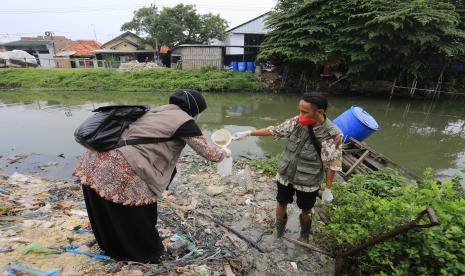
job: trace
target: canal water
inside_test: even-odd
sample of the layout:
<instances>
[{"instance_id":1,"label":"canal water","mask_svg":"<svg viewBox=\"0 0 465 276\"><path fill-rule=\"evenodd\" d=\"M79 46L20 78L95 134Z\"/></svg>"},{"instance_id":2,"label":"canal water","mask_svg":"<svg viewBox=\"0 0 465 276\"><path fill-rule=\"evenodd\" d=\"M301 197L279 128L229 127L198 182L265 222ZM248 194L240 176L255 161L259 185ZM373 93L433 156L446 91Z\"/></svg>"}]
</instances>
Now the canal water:
<instances>
[{"instance_id":1,"label":"canal water","mask_svg":"<svg viewBox=\"0 0 465 276\"><path fill-rule=\"evenodd\" d=\"M78 125L91 115L94 108L110 104L146 104L154 106L166 103L170 94L150 93L124 93L102 92L98 93L68 92L0 92L0 167L8 173L34 174L52 178L69 178L84 148L74 141L73 132ZM400 99L389 100L381 98L341 96L328 96L330 104L328 111L329 118L335 118L353 105L361 106L374 116L382 128L366 140L370 146L412 172L421 175L425 168L433 168L440 179L465 175L465 102L449 100L431 101ZM285 120L298 114L298 95L245 94L234 93L206 94L208 108L199 118L198 123L207 137L215 130L225 128L232 132L260 128L281 123ZM279 154L284 149L285 141L278 141L268 137L264 138L251 137L243 141L231 143L230 147L235 157L245 155L258 158ZM23 158L14 163L10 157L17 154L24 154Z\"/></svg>"}]
</instances>

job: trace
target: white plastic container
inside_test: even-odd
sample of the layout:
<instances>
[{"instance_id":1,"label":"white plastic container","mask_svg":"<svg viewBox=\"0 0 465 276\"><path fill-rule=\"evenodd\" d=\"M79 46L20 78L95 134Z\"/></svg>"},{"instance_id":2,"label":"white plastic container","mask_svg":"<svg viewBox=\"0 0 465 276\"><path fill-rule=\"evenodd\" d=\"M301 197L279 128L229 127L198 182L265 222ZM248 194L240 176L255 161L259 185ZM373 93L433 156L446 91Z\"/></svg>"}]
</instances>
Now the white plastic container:
<instances>
[{"instance_id":1,"label":"white plastic container","mask_svg":"<svg viewBox=\"0 0 465 276\"><path fill-rule=\"evenodd\" d=\"M232 165L233 161L232 157L227 157L217 164L217 172L218 174L223 176L232 174Z\"/></svg>"},{"instance_id":2,"label":"white plastic container","mask_svg":"<svg viewBox=\"0 0 465 276\"><path fill-rule=\"evenodd\" d=\"M226 129L222 129L216 131L212 134L211 139L215 145L216 145L222 148L227 148L227 146L231 143L232 137L229 131L225 130ZM224 158L221 162L220 161L217 165L217 173L223 176L232 174L232 166L233 160L232 156Z\"/></svg>"}]
</instances>

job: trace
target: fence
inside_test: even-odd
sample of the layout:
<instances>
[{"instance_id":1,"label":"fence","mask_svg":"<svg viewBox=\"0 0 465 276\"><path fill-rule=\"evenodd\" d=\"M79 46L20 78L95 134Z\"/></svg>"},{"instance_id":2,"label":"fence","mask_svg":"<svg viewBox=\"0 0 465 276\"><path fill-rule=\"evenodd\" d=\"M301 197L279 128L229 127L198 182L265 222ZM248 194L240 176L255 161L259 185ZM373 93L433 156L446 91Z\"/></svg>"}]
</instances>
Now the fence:
<instances>
[{"instance_id":1,"label":"fence","mask_svg":"<svg viewBox=\"0 0 465 276\"><path fill-rule=\"evenodd\" d=\"M117 69L123 63L127 63L129 62L114 61L91 59L81 59L59 58L24 58L20 60L18 59L0 59L0 68L38 68L36 67L44 68L66 68L70 69L85 68L113 68Z\"/></svg>"}]
</instances>

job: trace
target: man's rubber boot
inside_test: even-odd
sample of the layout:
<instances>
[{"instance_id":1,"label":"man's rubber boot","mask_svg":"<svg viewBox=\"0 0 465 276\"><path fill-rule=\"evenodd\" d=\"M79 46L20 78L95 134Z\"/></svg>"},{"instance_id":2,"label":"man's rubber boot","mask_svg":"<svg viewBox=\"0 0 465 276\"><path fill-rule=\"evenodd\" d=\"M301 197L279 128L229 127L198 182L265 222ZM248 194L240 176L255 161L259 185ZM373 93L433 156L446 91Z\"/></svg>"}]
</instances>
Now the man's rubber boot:
<instances>
[{"instance_id":1,"label":"man's rubber boot","mask_svg":"<svg viewBox=\"0 0 465 276\"><path fill-rule=\"evenodd\" d=\"M309 241L309 237L311 229L311 225L312 221L311 222L311 217L309 217L308 221L304 222L302 219L302 214L300 214L299 217L301 229L300 234L299 240L303 242L308 243Z\"/></svg>"},{"instance_id":2,"label":"man's rubber boot","mask_svg":"<svg viewBox=\"0 0 465 276\"><path fill-rule=\"evenodd\" d=\"M276 238L281 238L284 234L288 218L287 213L284 218L276 218L275 227L275 234Z\"/></svg>"}]
</instances>

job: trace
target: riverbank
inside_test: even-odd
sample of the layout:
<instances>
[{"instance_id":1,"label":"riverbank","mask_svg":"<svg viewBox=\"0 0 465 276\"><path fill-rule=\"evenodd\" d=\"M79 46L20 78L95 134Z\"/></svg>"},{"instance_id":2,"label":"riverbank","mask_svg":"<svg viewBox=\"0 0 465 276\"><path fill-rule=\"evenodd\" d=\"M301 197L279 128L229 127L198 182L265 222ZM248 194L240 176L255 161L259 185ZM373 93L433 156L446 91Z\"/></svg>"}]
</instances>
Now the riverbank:
<instances>
[{"instance_id":1,"label":"riverbank","mask_svg":"<svg viewBox=\"0 0 465 276\"><path fill-rule=\"evenodd\" d=\"M236 160L232 175L225 177L217 175L215 166L190 150L177 162L178 174L158 204L158 228L167 252L159 265L115 261L102 254L92 234L80 188L72 179L50 180L31 175L0 173L0 271L31 268L68 275L241 275L329 275L334 272L334 258L326 256L339 251L344 252L410 220L427 207L432 207L440 223L424 230L413 230L363 251L358 255L345 259L344 271L350 274L365 274L376 275L389 272L405 275L428 274L462 275L465 271L463 249L465 220L465 192L456 179L440 183L434 179L432 171L426 171L424 178L413 185L398 172L390 170L377 171L371 174L356 174L347 182L334 184L332 188L335 199L330 204L319 201L313 211L310 251L285 240L277 240L272 233L273 229L276 188L274 179L275 161L271 160L254 161L247 158ZM285 236L295 240L299 235L299 210L294 203L288 206L288 220ZM12 166L22 161L20 155L8 157ZM425 225L429 220L425 217L420 223ZM58 164L44 164L44 167Z\"/></svg>"},{"instance_id":2,"label":"riverbank","mask_svg":"<svg viewBox=\"0 0 465 276\"><path fill-rule=\"evenodd\" d=\"M0 268L4 271L14 263L47 271L56 271L64 275L76 274L151 275L174 275L168 273L196 273L204 275L244 275L251 273L266 272L275 275L289 275L330 274L333 268L333 260L323 255L298 248L293 244L281 240L277 240L272 236L275 201L275 184L273 178L248 166L245 161L236 161L234 168L234 175L223 178L217 175L215 166L189 151L178 163L178 173L165 196L159 203L159 219L158 228L168 252L163 259L163 265L145 265L137 263L104 260L98 255L81 255L64 252L70 246L76 246L78 251L94 254L103 254L95 243L89 224L80 188L72 180L54 181L37 177L17 174L0 176ZM288 235L295 238L298 236L298 209L293 205L289 213ZM212 218L220 221L238 231L250 240L257 243L262 252L212 220ZM24 255L26 248L31 248L31 244L37 244L43 247L57 251L53 253L41 253L36 249Z\"/></svg>"},{"instance_id":3,"label":"riverbank","mask_svg":"<svg viewBox=\"0 0 465 276\"><path fill-rule=\"evenodd\" d=\"M222 70L179 70L167 68L147 69L149 70L130 72L122 72L112 69L45 69L23 68L21 69L4 69L0 70L0 89L54 91L92 91L141 92L153 91L158 92L170 92L183 88L195 89L206 92L238 91L242 92L247 91L263 91L267 89L267 85L263 82L258 81L254 74L248 73L234 72Z\"/></svg>"}]
</instances>

